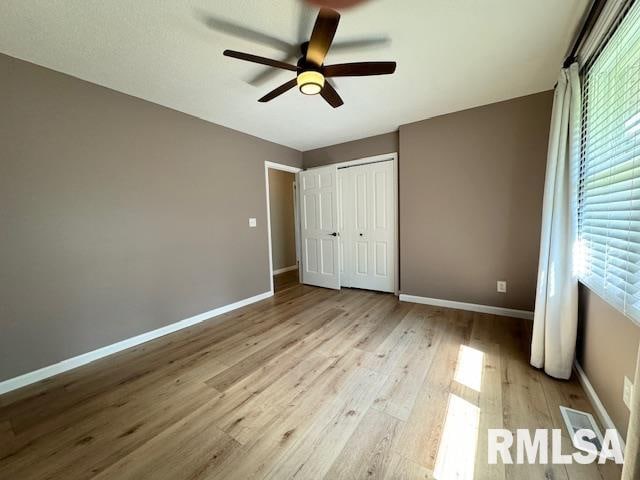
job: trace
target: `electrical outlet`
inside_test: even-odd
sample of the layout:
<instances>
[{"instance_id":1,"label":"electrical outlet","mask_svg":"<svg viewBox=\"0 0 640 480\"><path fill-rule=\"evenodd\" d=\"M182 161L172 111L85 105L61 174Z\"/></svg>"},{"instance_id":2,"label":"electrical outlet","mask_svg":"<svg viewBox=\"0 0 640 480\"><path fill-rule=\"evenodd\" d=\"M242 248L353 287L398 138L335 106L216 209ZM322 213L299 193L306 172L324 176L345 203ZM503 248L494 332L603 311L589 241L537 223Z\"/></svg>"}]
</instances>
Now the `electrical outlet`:
<instances>
[{"instance_id":1,"label":"electrical outlet","mask_svg":"<svg viewBox=\"0 0 640 480\"><path fill-rule=\"evenodd\" d=\"M507 282L505 281L497 281L497 292L502 293L506 293L507 291Z\"/></svg>"},{"instance_id":2,"label":"electrical outlet","mask_svg":"<svg viewBox=\"0 0 640 480\"><path fill-rule=\"evenodd\" d=\"M249 218L249 227L253 228L256 227L257 223L256 218Z\"/></svg>"},{"instance_id":3,"label":"electrical outlet","mask_svg":"<svg viewBox=\"0 0 640 480\"><path fill-rule=\"evenodd\" d=\"M631 410L632 397L634 388L633 384L629 378L625 376L624 379L624 385L623 400L628 409Z\"/></svg>"}]
</instances>

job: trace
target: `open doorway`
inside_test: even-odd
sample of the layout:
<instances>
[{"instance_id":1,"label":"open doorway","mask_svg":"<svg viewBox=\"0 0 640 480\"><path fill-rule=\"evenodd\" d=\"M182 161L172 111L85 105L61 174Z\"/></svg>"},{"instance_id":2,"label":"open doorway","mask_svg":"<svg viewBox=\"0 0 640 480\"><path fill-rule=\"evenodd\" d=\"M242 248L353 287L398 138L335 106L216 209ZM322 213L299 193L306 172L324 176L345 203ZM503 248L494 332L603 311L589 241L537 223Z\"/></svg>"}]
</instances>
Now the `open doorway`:
<instances>
[{"instance_id":1,"label":"open doorway","mask_svg":"<svg viewBox=\"0 0 640 480\"><path fill-rule=\"evenodd\" d=\"M299 249L297 239L297 215L296 174L300 169L270 162L265 162L265 173L267 193L269 240L272 291L276 292L284 290L298 284L299 280L298 274L299 266Z\"/></svg>"}]
</instances>

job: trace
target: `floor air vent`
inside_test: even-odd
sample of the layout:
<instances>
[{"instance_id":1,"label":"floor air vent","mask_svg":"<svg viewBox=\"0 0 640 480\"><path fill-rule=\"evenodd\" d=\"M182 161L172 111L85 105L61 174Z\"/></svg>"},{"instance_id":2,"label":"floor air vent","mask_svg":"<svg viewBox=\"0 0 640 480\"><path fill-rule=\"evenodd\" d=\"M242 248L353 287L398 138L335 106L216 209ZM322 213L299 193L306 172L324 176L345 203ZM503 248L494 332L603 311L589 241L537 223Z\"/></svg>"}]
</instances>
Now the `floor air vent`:
<instances>
[{"instance_id":1,"label":"floor air vent","mask_svg":"<svg viewBox=\"0 0 640 480\"><path fill-rule=\"evenodd\" d=\"M560 405L560 410L562 415L568 432L574 446L580 450L585 450L585 445L577 440L576 432L584 429L594 431L596 438L587 440L591 446L587 446L588 450L594 452L598 453L602 450L603 440L602 434L596 423L594 418L591 414Z\"/></svg>"}]
</instances>

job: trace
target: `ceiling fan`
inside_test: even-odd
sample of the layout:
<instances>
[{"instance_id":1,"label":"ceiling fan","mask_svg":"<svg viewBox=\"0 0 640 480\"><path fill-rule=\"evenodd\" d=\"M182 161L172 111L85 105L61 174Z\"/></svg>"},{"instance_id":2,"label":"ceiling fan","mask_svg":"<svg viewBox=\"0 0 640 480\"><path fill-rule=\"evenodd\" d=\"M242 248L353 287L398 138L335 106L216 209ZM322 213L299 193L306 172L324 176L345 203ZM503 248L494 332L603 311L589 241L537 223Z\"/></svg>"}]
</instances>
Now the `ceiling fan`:
<instances>
[{"instance_id":1,"label":"ceiling fan","mask_svg":"<svg viewBox=\"0 0 640 480\"><path fill-rule=\"evenodd\" d=\"M246 53L226 49L223 54L229 57L290 71L296 72L296 77L273 90L258 100L260 102L268 102L297 86L304 95L314 95L319 94L334 108L343 105L343 101L328 79L334 77L385 75L394 73L396 68L396 62L362 62L328 65L324 65L324 61L333 41L340 19L340 13L327 8L322 8L319 12L309 41L304 43L300 46L301 56L296 65Z\"/></svg>"}]
</instances>

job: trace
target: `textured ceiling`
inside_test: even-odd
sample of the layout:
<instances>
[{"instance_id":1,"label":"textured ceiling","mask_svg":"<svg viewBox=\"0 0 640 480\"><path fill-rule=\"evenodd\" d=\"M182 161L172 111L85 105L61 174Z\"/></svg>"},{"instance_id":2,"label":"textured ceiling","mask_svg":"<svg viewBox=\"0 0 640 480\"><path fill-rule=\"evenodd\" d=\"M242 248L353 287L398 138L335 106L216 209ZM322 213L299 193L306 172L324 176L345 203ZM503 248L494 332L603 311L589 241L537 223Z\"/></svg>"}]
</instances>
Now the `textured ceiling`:
<instances>
[{"instance_id":1,"label":"textured ceiling","mask_svg":"<svg viewBox=\"0 0 640 480\"><path fill-rule=\"evenodd\" d=\"M281 71L258 87L247 83L263 68L221 56L225 47L280 59L284 56L274 41L267 45L209 28L203 20L207 16L281 38L288 43L297 43L300 19L314 16L298 0L172 0L3 0L0 4L0 52L44 66L235 129L301 150L306 150L395 130L401 124L553 88L564 53L590 0L373 0L363 6L344 12L335 41L355 40L370 36L387 36L391 41L387 46L329 53L326 63L374 60L396 60L399 66L394 76L336 79L335 84L346 105L334 111L319 97L305 97L294 90L265 105L256 100L276 86L292 78L292 72ZM306 36L311 28L307 21Z\"/></svg>"}]
</instances>

